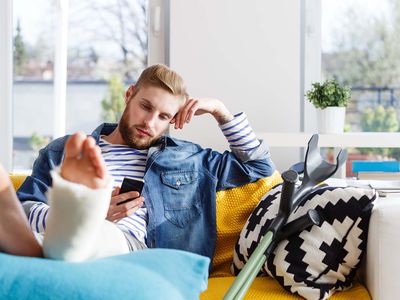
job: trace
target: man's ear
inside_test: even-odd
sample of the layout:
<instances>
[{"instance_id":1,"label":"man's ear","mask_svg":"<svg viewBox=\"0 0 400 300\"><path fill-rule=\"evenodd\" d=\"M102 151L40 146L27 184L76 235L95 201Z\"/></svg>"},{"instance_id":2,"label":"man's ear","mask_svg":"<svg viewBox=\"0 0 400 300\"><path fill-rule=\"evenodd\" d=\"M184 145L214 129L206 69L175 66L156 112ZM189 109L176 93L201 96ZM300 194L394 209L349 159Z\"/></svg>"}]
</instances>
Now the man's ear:
<instances>
[{"instance_id":1,"label":"man's ear","mask_svg":"<svg viewBox=\"0 0 400 300\"><path fill-rule=\"evenodd\" d=\"M136 88L134 85L130 85L126 91L125 94L125 102L127 103L130 98L134 93Z\"/></svg>"}]
</instances>

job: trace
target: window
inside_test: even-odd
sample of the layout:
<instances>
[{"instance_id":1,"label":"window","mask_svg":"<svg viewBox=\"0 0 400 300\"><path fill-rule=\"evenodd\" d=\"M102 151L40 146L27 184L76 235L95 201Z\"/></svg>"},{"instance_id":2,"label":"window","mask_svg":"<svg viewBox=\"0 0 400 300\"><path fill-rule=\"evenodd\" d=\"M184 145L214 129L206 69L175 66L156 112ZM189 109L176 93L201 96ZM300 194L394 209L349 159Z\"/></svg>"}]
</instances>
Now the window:
<instances>
[{"instance_id":1,"label":"window","mask_svg":"<svg viewBox=\"0 0 400 300\"><path fill-rule=\"evenodd\" d=\"M113 103L123 101L123 92L126 86L134 82L141 71L147 64L147 0L123 0L81 1L73 0L68 2L68 33L66 105L65 113L67 134L79 130L89 133L103 121L116 121L120 113L114 108ZM13 95L13 170L30 169L39 149L54 138L54 81L55 75L56 38L60 14L59 2L64 0L51 1L43 0L32 1L24 0L14 0L13 5L13 38L14 60Z\"/></svg>"},{"instance_id":2,"label":"window","mask_svg":"<svg viewBox=\"0 0 400 300\"><path fill-rule=\"evenodd\" d=\"M53 30L54 26L55 10L50 1L42 0L33 2L20 0L13 2L13 23L14 27L13 42L14 69L13 84L13 168L17 170L27 169L31 167L39 149L44 143L49 141L52 135L53 111L52 101L53 97L52 68L52 63L54 55L54 37Z\"/></svg>"},{"instance_id":3,"label":"window","mask_svg":"<svg viewBox=\"0 0 400 300\"><path fill-rule=\"evenodd\" d=\"M400 94L400 61L398 57L400 52L400 0L368 0L368 2L360 0L322 0L322 73L324 78L335 78L352 89L352 98L346 110L346 125L347 131L358 132L399 132ZM395 149L361 148L350 151L349 160L355 159L382 160L400 159L399 150Z\"/></svg>"}]
</instances>

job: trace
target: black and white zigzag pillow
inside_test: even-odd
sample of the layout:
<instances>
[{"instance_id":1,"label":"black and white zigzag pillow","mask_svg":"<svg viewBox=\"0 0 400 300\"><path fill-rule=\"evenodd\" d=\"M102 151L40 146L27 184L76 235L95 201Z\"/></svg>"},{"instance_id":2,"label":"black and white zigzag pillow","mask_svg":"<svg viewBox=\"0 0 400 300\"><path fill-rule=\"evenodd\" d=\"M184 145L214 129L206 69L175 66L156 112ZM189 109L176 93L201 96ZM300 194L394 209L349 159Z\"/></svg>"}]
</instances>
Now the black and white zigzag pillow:
<instances>
[{"instance_id":1,"label":"black and white zigzag pillow","mask_svg":"<svg viewBox=\"0 0 400 300\"><path fill-rule=\"evenodd\" d=\"M276 279L282 287L307 299L327 299L337 290L342 290L350 287L355 274L366 248L369 220L373 203L377 196L375 190L348 187L344 188L325 186L310 194L289 217L289 222L303 215L310 209L316 209L324 222L319 226L315 225L308 229L293 235L287 239L280 242L264 264L263 271ZM234 250L234 256L232 270L236 276L257 246L261 238L260 234L272 221L276 217L278 210L282 185L280 184L270 190L258 204L244 226Z\"/></svg>"}]
</instances>

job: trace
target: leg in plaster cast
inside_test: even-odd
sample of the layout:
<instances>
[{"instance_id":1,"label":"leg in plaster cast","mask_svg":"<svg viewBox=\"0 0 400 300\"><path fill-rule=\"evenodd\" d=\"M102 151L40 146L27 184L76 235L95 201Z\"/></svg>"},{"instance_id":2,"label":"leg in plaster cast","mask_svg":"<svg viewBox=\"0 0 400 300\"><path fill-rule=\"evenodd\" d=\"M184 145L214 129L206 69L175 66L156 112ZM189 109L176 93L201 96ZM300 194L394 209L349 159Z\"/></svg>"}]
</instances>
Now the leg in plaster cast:
<instances>
[{"instance_id":1,"label":"leg in plaster cast","mask_svg":"<svg viewBox=\"0 0 400 300\"><path fill-rule=\"evenodd\" d=\"M42 248L39 244L31 231L25 214L18 200L8 175L4 169L0 164L0 251L16 255L42 257Z\"/></svg>"},{"instance_id":2,"label":"leg in plaster cast","mask_svg":"<svg viewBox=\"0 0 400 300\"><path fill-rule=\"evenodd\" d=\"M37 241L28 225L28 221L18 200L8 175L4 169L0 164L0 251L16 255L31 256L42 257L42 248ZM94 189L106 187L106 172L105 167L98 149L93 139L86 138L83 134L78 133L71 137L66 144L66 151L65 160L61 170L61 176L65 179L76 183L80 183Z\"/></svg>"},{"instance_id":3,"label":"leg in plaster cast","mask_svg":"<svg viewBox=\"0 0 400 300\"><path fill-rule=\"evenodd\" d=\"M125 253L129 252L125 238L122 233L114 224L105 220L106 213L109 205L111 190L111 182L106 170L100 151L91 137L87 138L83 133L77 133L66 142L65 159L60 170L60 175L53 174L54 187L50 189L48 194L51 205L47 221L47 228L45 235L43 249L37 241L30 228L25 214L17 198L8 175L0 164L0 251L16 255L42 257L44 252L46 257L76 261Z\"/></svg>"},{"instance_id":4,"label":"leg in plaster cast","mask_svg":"<svg viewBox=\"0 0 400 300\"><path fill-rule=\"evenodd\" d=\"M105 220L110 201L112 185L111 179L107 173L100 151L92 137L87 137L81 133L77 133L68 140L65 147L65 157L60 169L60 175L53 171L53 186L48 192L50 207L47 220L43 244L44 253L46 257L71 261L79 261L129 252L126 240L122 232L112 223Z\"/></svg>"}]
</instances>

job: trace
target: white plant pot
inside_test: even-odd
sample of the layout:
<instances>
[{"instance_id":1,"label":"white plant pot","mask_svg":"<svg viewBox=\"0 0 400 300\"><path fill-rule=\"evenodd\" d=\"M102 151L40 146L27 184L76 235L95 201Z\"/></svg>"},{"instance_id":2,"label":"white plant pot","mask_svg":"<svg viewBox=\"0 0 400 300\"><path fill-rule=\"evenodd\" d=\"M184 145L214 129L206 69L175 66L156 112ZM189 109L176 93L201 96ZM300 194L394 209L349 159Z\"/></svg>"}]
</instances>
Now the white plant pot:
<instances>
[{"instance_id":1,"label":"white plant pot","mask_svg":"<svg viewBox=\"0 0 400 300\"><path fill-rule=\"evenodd\" d=\"M345 107L328 107L324 109L317 109L317 116L318 132L322 134L337 133L343 133L344 129L345 115Z\"/></svg>"}]
</instances>

